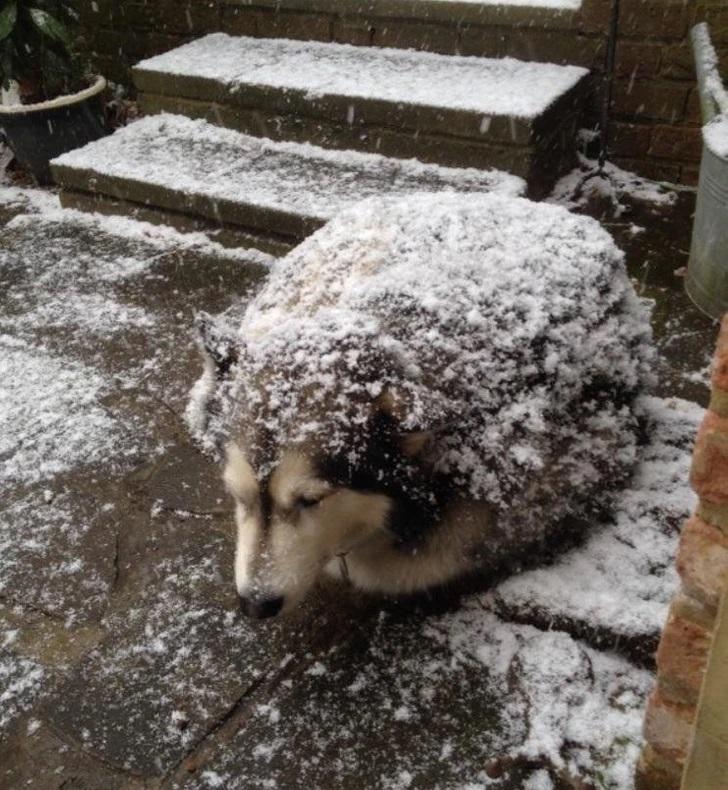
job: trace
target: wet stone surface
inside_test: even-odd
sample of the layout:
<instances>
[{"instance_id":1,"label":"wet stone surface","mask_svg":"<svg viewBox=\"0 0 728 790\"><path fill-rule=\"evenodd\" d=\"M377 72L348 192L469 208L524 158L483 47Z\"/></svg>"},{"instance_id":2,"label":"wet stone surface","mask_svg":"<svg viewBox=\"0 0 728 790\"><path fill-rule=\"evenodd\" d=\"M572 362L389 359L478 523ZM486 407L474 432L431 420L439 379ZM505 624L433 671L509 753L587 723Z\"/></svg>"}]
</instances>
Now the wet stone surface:
<instances>
[{"instance_id":1,"label":"wet stone surface","mask_svg":"<svg viewBox=\"0 0 728 790\"><path fill-rule=\"evenodd\" d=\"M0 409L0 787L85 788L381 788L629 788L639 743L642 706L653 681L647 658L618 652L626 630L608 619L606 605L595 615L576 606L585 593L577 584L556 589L552 581L586 567L601 585L624 588L622 602L645 595L643 616L625 625L636 644L651 644L672 581L667 568L679 521L692 501L681 486L659 512L623 507L639 521L642 541L631 541L626 522L586 537L563 562L574 563L565 573L557 562L492 595L485 579L467 593L400 603L361 598L332 581L290 617L253 625L239 617L231 578L233 547L230 506L222 490L217 464L192 445L181 416L201 365L190 330L194 311L220 312L247 299L265 273L266 261L257 253L224 252L206 241L116 219L92 219L56 211L51 195L0 192L0 268L0 392L11 409ZM641 294L653 300L662 377L659 394L707 402L706 370L716 328L689 305L677 272L686 264L691 197L683 194L671 208L634 204L626 217L589 207L617 235ZM644 464L670 462L677 477L689 458L688 428L700 413L675 401L661 424L671 434ZM638 501L656 480L646 464L631 493ZM542 596L536 608L521 607L524 597ZM558 606L544 595L548 583L558 594ZM669 430L670 419L681 421L682 432Z\"/></svg>"}]
</instances>

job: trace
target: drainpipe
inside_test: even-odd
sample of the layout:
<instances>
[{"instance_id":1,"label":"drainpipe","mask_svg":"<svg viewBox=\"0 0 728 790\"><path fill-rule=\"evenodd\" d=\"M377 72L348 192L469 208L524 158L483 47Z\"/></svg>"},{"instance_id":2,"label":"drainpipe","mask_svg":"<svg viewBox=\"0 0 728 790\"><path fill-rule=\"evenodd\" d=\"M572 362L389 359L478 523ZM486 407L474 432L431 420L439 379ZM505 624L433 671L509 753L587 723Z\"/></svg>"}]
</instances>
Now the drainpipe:
<instances>
[{"instance_id":1,"label":"drainpipe","mask_svg":"<svg viewBox=\"0 0 728 790\"><path fill-rule=\"evenodd\" d=\"M605 64L605 75L604 92L601 117L600 132L601 144L598 163L600 175L602 173L608 152L609 142L609 122L614 75L620 6L620 0L611 0L610 17Z\"/></svg>"}]
</instances>

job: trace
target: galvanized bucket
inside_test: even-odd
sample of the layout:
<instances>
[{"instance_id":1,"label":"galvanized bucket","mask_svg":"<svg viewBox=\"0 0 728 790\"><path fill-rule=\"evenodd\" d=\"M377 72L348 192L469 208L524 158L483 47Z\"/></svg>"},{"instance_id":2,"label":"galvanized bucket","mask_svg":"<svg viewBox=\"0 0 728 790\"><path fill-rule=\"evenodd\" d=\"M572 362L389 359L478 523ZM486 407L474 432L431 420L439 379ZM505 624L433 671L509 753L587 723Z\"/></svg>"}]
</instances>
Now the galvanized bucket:
<instances>
[{"instance_id":1,"label":"galvanized bucket","mask_svg":"<svg viewBox=\"0 0 728 790\"><path fill-rule=\"evenodd\" d=\"M686 283L686 289L689 296L699 309L713 318L719 318L728 311L728 158L718 154L707 145L704 140L693 234ZM691 33L704 123L707 124L723 114L728 118L728 97L718 74L716 53L712 46L707 25L703 23L694 27Z\"/></svg>"}]
</instances>

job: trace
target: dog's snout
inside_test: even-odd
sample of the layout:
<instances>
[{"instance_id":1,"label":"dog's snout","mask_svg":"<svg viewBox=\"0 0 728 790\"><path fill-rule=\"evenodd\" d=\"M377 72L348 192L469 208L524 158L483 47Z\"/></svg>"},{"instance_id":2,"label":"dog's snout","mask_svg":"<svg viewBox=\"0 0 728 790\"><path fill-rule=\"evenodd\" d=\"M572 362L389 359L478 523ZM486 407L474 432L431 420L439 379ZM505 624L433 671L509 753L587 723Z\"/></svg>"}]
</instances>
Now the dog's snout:
<instances>
[{"instance_id":1,"label":"dog's snout","mask_svg":"<svg viewBox=\"0 0 728 790\"><path fill-rule=\"evenodd\" d=\"M284 601L284 597L270 597L266 598L246 596L240 596L239 601L240 609L246 616L258 619L270 618L279 614L283 606Z\"/></svg>"}]
</instances>

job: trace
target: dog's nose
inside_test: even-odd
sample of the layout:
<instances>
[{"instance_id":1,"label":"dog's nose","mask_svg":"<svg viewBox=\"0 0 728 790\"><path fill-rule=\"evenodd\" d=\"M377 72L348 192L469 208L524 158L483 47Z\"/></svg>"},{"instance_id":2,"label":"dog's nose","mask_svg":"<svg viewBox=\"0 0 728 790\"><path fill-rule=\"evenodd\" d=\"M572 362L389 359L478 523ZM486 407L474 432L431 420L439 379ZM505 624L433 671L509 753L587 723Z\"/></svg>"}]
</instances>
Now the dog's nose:
<instances>
[{"instance_id":1,"label":"dog's nose","mask_svg":"<svg viewBox=\"0 0 728 790\"><path fill-rule=\"evenodd\" d=\"M258 619L270 618L275 616L281 611L284 601L284 597L266 598L256 598L240 596L239 601L240 609L246 616Z\"/></svg>"}]
</instances>

